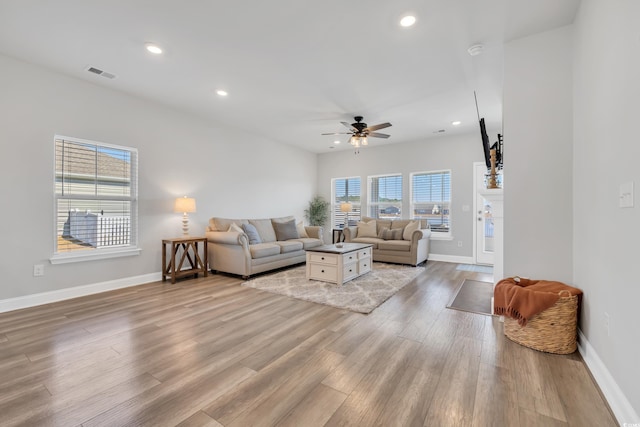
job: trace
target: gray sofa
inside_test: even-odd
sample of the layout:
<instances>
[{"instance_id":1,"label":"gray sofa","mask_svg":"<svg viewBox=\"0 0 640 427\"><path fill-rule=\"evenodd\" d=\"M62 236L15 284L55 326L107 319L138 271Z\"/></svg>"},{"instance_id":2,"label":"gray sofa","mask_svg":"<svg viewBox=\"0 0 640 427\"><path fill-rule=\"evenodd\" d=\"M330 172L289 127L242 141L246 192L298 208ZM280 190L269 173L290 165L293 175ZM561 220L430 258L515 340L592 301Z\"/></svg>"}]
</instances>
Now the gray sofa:
<instances>
[{"instance_id":1,"label":"gray sofa","mask_svg":"<svg viewBox=\"0 0 640 427\"><path fill-rule=\"evenodd\" d=\"M364 243L373 244L372 255L374 261L407 264L415 266L427 260L429 255L431 231L426 220L415 220L420 222L418 228L409 233L404 233L405 228L412 220L391 220L363 217L362 222L367 223L371 221L376 221L375 238L370 232L365 236L358 236L358 227L351 226L344 229L345 242Z\"/></svg>"},{"instance_id":2,"label":"gray sofa","mask_svg":"<svg viewBox=\"0 0 640 427\"><path fill-rule=\"evenodd\" d=\"M322 227L314 226L304 226L300 223L296 224L293 216L287 217L263 219L231 219L215 217L211 218L206 233L208 244L209 265L213 273L217 271L239 275L246 279L251 275L283 267L306 262L305 250L324 244Z\"/></svg>"}]
</instances>

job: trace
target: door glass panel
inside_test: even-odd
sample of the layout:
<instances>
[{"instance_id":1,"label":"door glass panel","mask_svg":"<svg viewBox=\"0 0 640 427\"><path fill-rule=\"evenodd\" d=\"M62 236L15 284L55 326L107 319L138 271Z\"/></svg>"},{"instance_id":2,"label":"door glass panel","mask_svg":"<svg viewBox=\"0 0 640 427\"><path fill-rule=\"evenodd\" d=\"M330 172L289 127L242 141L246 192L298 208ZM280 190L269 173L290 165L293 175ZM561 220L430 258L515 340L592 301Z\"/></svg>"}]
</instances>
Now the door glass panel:
<instances>
[{"instance_id":1,"label":"door glass panel","mask_svg":"<svg viewBox=\"0 0 640 427\"><path fill-rule=\"evenodd\" d=\"M482 223L483 223L482 244L483 252L493 253L494 248L494 226L492 214L492 210L490 202L483 198Z\"/></svg>"}]
</instances>

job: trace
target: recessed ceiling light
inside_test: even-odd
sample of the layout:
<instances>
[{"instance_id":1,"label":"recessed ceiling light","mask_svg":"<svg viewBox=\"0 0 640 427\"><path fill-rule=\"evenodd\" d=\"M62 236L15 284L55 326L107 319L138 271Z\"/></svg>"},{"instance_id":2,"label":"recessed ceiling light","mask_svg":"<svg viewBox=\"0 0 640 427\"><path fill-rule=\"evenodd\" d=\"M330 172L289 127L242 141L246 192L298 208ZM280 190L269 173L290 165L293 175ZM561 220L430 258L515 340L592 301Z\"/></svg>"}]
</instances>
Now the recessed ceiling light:
<instances>
[{"instance_id":1,"label":"recessed ceiling light","mask_svg":"<svg viewBox=\"0 0 640 427\"><path fill-rule=\"evenodd\" d=\"M163 51L160 47L156 45L151 43L148 43L145 45L147 50L151 53L156 54L161 54Z\"/></svg>"},{"instance_id":2,"label":"recessed ceiling light","mask_svg":"<svg viewBox=\"0 0 640 427\"><path fill-rule=\"evenodd\" d=\"M482 53L484 48L485 47L481 44L474 44L468 48L468 51L469 55L474 56L476 56Z\"/></svg>"},{"instance_id":3,"label":"recessed ceiling light","mask_svg":"<svg viewBox=\"0 0 640 427\"><path fill-rule=\"evenodd\" d=\"M451 124L455 126L457 126L461 124L461 121L453 121Z\"/></svg>"},{"instance_id":4,"label":"recessed ceiling light","mask_svg":"<svg viewBox=\"0 0 640 427\"><path fill-rule=\"evenodd\" d=\"M336 140L335 139L334 144L339 144L342 142L340 140Z\"/></svg>"},{"instance_id":5,"label":"recessed ceiling light","mask_svg":"<svg viewBox=\"0 0 640 427\"><path fill-rule=\"evenodd\" d=\"M412 15L405 15L400 21L400 25L403 27L409 27L415 24L416 20L416 17Z\"/></svg>"},{"instance_id":6,"label":"recessed ceiling light","mask_svg":"<svg viewBox=\"0 0 640 427\"><path fill-rule=\"evenodd\" d=\"M228 92L227 92L224 90L217 90L216 92L219 96L224 97L228 96Z\"/></svg>"}]
</instances>

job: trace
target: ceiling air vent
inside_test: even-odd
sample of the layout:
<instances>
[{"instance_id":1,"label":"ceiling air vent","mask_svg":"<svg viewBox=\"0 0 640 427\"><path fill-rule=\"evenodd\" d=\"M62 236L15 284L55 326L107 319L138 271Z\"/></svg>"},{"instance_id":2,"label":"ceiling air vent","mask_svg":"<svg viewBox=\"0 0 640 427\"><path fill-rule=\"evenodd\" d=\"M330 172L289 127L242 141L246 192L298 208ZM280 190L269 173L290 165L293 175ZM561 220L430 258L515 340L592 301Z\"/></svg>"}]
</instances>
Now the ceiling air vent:
<instances>
[{"instance_id":1,"label":"ceiling air vent","mask_svg":"<svg viewBox=\"0 0 640 427\"><path fill-rule=\"evenodd\" d=\"M114 79L116 77L114 74L106 72L100 69L93 67L89 67L85 69L91 73L110 79Z\"/></svg>"}]
</instances>

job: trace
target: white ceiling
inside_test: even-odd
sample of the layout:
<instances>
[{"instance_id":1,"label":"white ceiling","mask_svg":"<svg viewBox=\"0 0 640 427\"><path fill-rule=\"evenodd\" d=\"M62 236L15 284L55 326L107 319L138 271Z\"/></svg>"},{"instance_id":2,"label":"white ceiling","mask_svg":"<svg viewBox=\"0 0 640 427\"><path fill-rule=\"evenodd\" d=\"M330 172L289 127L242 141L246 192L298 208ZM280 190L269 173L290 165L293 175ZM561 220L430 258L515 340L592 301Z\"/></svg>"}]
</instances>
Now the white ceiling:
<instances>
[{"instance_id":1,"label":"white ceiling","mask_svg":"<svg viewBox=\"0 0 640 427\"><path fill-rule=\"evenodd\" d=\"M477 92L481 116L486 118L489 129L501 130L503 42L572 23L580 0L322 0L221 1L217 0L113 0L100 2L84 0L0 0L0 52L74 77L165 104L211 120L319 153L330 151L335 138L320 133L345 131L340 121L352 122L355 115L362 115L369 125L390 121L393 126L382 131L392 135L388 140L370 139L371 145L426 140L443 134L434 132L444 128L447 134L477 132L478 126L473 92ZM399 19L409 11L417 16L417 24L409 29L398 26ZM85 71L89 65L117 75L112 81ZM156 42L166 53L157 57L144 50L145 42ZM482 42L485 52L472 58L467 52L468 46ZM214 93L220 87L230 92L224 99ZM337 149L349 149L345 135ZM451 121L460 120L463 124L454 128Z\"/></svg>"}]
</instances>

